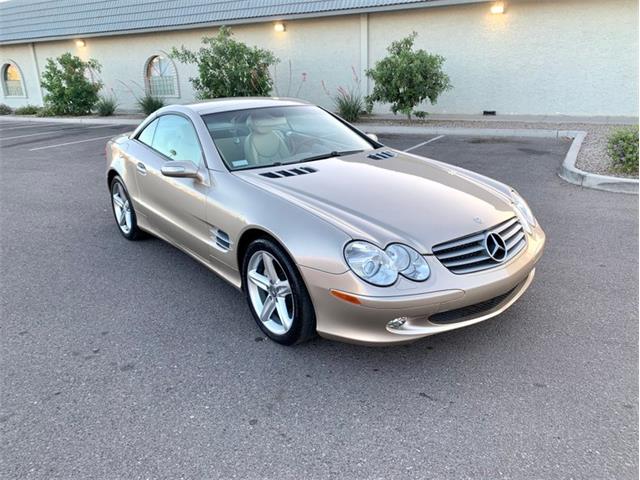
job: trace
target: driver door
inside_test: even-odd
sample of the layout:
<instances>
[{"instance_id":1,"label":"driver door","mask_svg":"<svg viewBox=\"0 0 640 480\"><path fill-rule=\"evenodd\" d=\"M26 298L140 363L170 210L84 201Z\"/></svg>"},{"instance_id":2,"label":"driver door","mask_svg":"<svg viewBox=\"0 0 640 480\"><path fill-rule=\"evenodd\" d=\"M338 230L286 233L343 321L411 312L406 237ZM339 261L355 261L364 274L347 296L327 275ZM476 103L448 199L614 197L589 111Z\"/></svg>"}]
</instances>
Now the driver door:
<instances>
[{"instance_id":1,"label":"driver door","mask_svg":"<svg viewBox=\"0 0 640 480\"><path fill-rule=\"evenodd\" d=\"M206 196L210 187L209 174L204 164L203 155L197 134L190 120L180 115L168 114L158 117L152 137L141 135L137 138L135 159L137 184L141 192L142 203L151 226L155 230L162 236L203 259L207 259L209 255L209 230L205 215L206 207ZM178 178L164 176L161 171L162 166L173 161L191 161L197 166L201 174L201 178Z\"/></svg>"}]
</instances>

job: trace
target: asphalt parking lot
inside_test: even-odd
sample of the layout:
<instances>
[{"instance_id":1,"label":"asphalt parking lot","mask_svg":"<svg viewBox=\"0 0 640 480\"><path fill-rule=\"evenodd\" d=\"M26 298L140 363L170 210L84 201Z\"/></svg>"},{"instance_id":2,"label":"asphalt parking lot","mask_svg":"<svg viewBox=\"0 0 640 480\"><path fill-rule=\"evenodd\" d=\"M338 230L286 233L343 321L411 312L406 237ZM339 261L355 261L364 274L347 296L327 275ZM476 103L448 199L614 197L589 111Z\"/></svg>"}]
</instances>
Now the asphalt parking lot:
<instances>
[{"instance_id":1,"label":"asphalt parking lot","mask_svg":"<svg viewBox=\"0 0 640 480\"><path fill-rule=\"evenodd\" d=\"M619 479L638 478L638 197L583 189L563 182L555 173L569 146L567 142L544 139L495 139L445 136L411 151L478 171L515 186L529 202L548 235L548 246L530 291L502 316L466 329L443 334L404 347L368 348L318 339L291 349L279 346L261 336L240 293L181 252L156 239L128 243L120 235L112 217L104 175L104 145L107 138L132 127L0 122L1 319L0 324L0 479L267 478L274 479L509 478L560 478ZM435 137L380 136L387 145L405 150Z\"/></svg>"}]
</instances>

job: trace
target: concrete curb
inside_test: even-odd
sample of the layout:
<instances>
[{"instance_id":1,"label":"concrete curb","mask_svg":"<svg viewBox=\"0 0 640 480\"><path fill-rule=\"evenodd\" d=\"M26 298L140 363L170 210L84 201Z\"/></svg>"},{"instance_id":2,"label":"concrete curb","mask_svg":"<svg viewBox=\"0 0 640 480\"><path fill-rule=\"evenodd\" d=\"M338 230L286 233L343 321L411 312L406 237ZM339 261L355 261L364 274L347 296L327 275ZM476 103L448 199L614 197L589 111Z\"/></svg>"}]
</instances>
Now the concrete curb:
<instances>
[{"instance_id":1,"label":"concrete curb","mask_svg":"<svg viewBox=\"0 0 640 480\"><path fill-rule=\"evenodd\" d=\"M134 119L128 118L124 119L110 118L92 118L76 117L60 118L44 117L26 116L5 115L0 116L0 120L20 122L47 123L60 123L64 124L71 123L80 124L103 125L138 125L145 119Z\"/></svg>"},{"instance_id":2,"label":"concrete curb","mask_svg":"<svg viewBox=\"0 0 640 480\"><path fill-rule=\"evenodd\" d=\"M583 142L587 135L585 131L536 129L486 129L437 127L433 128L425 127L399 126L374 124L357 124L357 127L370 133L391 134L451 135L480 136L507 137L568 138L574 139L559 169L558 174L563 180L582 187L618 193L639 194L639 179L624 178L597 174L584 171L576 167L577 157Z\"/></svg>"},{"instance_id":3,"label":"concrete curb","mask_svg":"<svg viewBox=\"0 0 640 480\"><path fill-rule=\"evenodd\" d=\"M503 129L432 127L374 124L355 124L360 129L369 133L390 134L445 135L499 137L560 138L569 138L574 139L559 169L558 175L567 182L583 187L619 193L638 194L639 190L639 180L596 174L584 171L576 167L577 156L588 132L582 131L544 129ZM58 118L7 115L1 116L0 120L23 122L64 123L73 123L97 125L139 125L143 119L91 118L76 117Z\"/></svg>"},{"instance_id":4,"label":"concrete curb","mask_svg":"<svg viewBox=\"0 0 640 480\"><path fill-rule=\"evenodd\" d=\"M639 194L639 180L635 179L625 178L596 174L584 171L576 167L577 156L583 142L587 135L587 132L579 131L574 135L572 144L558 172L560 177L569 182L578 185L589 188L619 193Z\"/></svg>"}]
</instances>

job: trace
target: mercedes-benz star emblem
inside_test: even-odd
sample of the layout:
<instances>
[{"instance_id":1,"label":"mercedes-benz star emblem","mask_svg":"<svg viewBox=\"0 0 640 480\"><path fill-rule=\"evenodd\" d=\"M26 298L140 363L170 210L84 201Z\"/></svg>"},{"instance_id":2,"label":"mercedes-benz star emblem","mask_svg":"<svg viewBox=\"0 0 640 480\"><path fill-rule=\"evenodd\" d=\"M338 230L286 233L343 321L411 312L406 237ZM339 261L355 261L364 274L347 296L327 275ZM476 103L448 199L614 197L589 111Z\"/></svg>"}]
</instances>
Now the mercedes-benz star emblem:
<instances>
[{"instance_id":1,"label":"mercedes-benz star emblem","mask_svg":"<svg viewBox=\"0 0 640 480\"><path fill-rule=\"evenodd\" d=\"M490 233L486 235L484 244L486 252L493 260L497 262L501 262L505 260L507 256L507 247L505 242L499 234L495 233Z\"/></svg>"}]
</instances>

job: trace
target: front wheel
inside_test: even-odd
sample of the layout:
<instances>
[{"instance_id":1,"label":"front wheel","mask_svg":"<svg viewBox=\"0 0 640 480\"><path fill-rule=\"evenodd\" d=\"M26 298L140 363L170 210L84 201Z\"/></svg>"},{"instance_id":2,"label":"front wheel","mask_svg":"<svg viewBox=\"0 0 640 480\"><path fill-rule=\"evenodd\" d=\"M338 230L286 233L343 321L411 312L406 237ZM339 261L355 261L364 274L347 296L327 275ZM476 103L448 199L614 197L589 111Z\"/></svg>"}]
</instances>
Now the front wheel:
<instances>
[{"instance_id":1,"label":"front wheel","mask_svg":"<svg viewBox=\"0 0 640 480\"><path fill-rule=\"evenodd\" d=\"M290 345L308 340L315 335L315 312L305 285L296 267L284 250L273 241L266 239L258 239L250 244L244 256L243 269L243 284L249 305L255 320L261 330L273 340L281 344Z\"/></svg>"}]
</instances>

